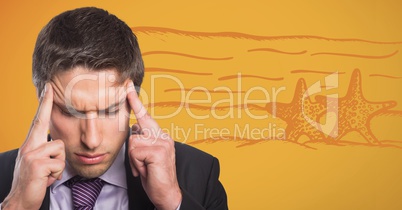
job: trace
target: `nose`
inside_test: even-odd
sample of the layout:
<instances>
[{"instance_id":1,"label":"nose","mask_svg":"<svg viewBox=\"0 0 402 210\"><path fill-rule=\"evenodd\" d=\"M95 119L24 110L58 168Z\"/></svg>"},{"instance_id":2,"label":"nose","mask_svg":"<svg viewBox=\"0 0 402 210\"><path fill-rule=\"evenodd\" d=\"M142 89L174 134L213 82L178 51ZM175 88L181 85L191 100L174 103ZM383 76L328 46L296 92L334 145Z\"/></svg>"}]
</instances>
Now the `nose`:
<instances>
[{"instance_id":1,"label":"nose","mask_svg":"<svg viewBox=\"0 0 402 210\"><path fill-rule=\"evenodd\" d=\"M81 141L88 149L93 150L97 148L102 142L102 134L100 129L98 128L102 127L99 125L100 121L95 117L87 116L87 119L82 119L81 122L81 128L82 132L81 137Z\"/></svg>"}]
</instances>

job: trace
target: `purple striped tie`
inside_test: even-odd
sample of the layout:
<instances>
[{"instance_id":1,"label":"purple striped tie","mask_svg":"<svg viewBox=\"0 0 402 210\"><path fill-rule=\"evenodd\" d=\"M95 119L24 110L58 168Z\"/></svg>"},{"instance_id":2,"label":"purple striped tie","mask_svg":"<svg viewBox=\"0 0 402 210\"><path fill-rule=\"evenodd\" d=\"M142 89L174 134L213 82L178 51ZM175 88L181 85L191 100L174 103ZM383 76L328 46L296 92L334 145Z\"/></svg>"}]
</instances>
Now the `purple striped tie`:
<instances>
[{"instance_id":1,"label":"purple striped tie","mask_svg":"<svg viewBox=\"0 0 402 210\"><path fill-rule=\"evenodd\" d=\"M69 187L71 189L72 193L72 197L74 208L74 210L92 210L95 204L97 198L104 184L104 183L100 178L86 179L81 178L83 177L76 176L65 182L65 185Z\"/></svg>"}]
</instances>

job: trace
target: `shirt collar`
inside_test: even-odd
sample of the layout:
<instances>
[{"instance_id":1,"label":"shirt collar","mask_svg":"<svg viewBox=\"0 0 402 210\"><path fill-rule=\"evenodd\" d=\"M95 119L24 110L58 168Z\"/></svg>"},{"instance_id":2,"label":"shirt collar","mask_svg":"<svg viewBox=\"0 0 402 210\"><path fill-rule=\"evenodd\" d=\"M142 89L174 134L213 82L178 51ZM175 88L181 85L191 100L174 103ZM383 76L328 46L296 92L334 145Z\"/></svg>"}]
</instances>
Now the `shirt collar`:
<instances>
[{"instance_id":1,"label":"shirt collar","mask_svg":"<svg viewBox=\"0 0 402 210\"><path fill-rule=\"evenodd\" d=\"M104 174L99 177L100 178L104 181L112 185L126 189L127 189L126 174L124 162L125 156L125 145L124 143L116 157L116 158L110 167ZM50 186L50 190L53 192L58 187L76 175L76 174L66 160L66 165L62 175L62 178L59 180L57 180Z\"/></svg>"},{"instance_id":2,"label":"shirt collar","mask_svg":"<svg viewBox=\"0 0 402 210\"><path fill-rule=\"evenodd\" d=\"M125 158L125 144L123 144L115 160L109 169L102 175L99 178L110 184L127 189L126 172L124 160Z\"/></svg>"}]
</instances>

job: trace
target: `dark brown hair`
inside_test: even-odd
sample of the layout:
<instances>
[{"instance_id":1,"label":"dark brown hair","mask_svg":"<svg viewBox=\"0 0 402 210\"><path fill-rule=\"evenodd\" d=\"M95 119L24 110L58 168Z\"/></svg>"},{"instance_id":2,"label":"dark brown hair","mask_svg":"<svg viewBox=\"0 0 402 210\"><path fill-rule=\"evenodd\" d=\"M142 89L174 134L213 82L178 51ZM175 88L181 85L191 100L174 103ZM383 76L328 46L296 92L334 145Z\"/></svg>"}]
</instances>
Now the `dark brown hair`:
<instances>
[{"instance_id":1,"label":"dark brown hair","mask_svg":"<svg viewBox=\"0 0 402 210\"><path fill-rule=\"evenodd\" d=\"M138 90L141 85L144 74L144 66L136 36L126 24L115 16L102 9L91 7L86 7L64 12L53 18L40 32L37 39L33 55L33 64L32 74L33 82L37 89L39 95L47 82L58 72L71 70L73 67L82 66L92 71L103 70L110 68L114 68L118 71L119 77L118 82L122 82L129 78L133 81Z\"/></svg>"}]
</instances>

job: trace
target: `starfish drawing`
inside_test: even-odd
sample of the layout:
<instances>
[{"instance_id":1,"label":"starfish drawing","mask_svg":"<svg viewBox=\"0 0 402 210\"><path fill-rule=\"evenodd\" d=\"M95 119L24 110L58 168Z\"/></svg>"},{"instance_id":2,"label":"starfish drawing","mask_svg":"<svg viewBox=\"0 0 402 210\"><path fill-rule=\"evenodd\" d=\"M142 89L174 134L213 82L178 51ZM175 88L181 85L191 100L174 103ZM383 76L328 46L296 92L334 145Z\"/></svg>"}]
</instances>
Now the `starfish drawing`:
<instances>
[{"instance_id":1,"label":"starfish drawing","mask_svg":"<svg viewBox=\"0 0 402 210\"><path fill-rule=\"evenodd\" d=\"M325 106L320 103L312 102L308 93L307 86L305 80L302 78L298 80L295 90L294 97L290 103L285 103L273 102L266 105L265 109L275 117L279 117L287 123L286 132L286 139L288 140L297 141L302 135L306 135L310 140L314 140L316 141L325 139L325 134L319 130L320 126L318 122L316 122L320 114L325 110Z\"/></svg>"},{"instance_id":2,"label":"starfish drawing","mask_svg":"<svg viewBox=\"0 0 402 210\"><path fill-rule=\"evenodd\" d=\"M359 133L371 144L380 144L379 140L375 137L371 130L370 126L370 122L373 117L397 105L395 101L377 102L371 102L366 99L363 95L362 86L362 81L361 74L359 69L355 69L352 74L347 94L343 97L339 99L339 106L333 106L330 104L327 108L327 112L338 108L338 129L334 129L328 137L327 140L339 140L346 134L353 131L357 131ZM319 103L324 104L326 99L322 96L317 96L316 98Z\"/></svg>"}]
</instances>

